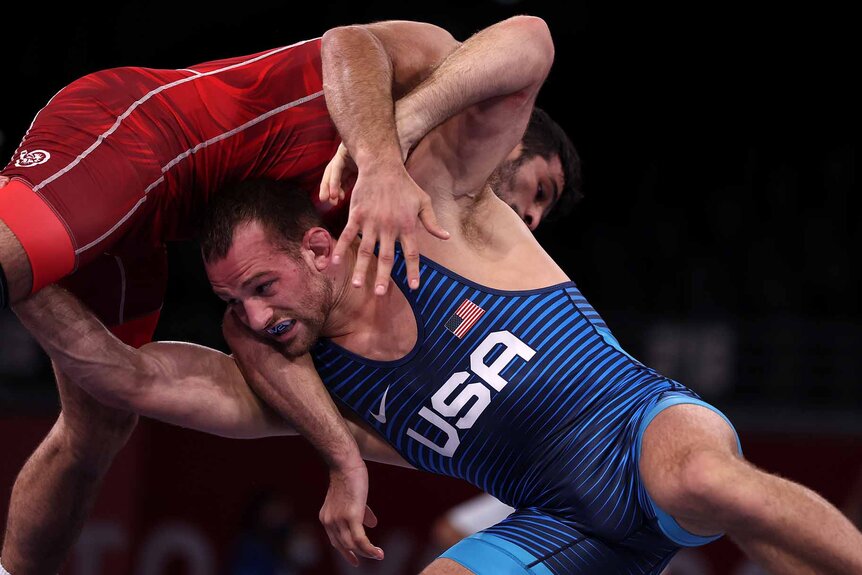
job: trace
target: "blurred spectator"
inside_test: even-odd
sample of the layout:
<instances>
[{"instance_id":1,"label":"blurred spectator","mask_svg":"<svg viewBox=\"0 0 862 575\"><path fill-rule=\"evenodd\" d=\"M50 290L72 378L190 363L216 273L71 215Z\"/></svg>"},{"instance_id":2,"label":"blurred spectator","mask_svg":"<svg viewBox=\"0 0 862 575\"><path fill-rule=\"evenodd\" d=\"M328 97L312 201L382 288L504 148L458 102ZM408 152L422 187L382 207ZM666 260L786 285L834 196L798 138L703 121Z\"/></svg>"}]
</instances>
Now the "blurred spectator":
<instances>
[{"instance_id":1,"label":"blurred spectator","mask_svg":"<svg viewBox=\"0 0 862 575\"><path fill-rule=\"evenodd\" d=\"M450 547L465 537L492 526L501 521L515 510L511 507L506 505L490 495L483 493L452 508L444 515L436 520L432 528L431 539L432 543L442 551Z\"/></svg>"},{"instance_id":2,"label":"blurred spectator","mask_svg":"<svg viewBox=\"0 0 862 575\"><path fill-rule=\"evenodd\" d=\"M321 553L320 544L314 535L311 527L302 523L296 523L291 504L287 498L270 491L262 491L252 498L243 515L240 532L236 540L230 555L228 575L298 575L309 569L315 569L319 564Z\"/></svg>"}]
</instances>

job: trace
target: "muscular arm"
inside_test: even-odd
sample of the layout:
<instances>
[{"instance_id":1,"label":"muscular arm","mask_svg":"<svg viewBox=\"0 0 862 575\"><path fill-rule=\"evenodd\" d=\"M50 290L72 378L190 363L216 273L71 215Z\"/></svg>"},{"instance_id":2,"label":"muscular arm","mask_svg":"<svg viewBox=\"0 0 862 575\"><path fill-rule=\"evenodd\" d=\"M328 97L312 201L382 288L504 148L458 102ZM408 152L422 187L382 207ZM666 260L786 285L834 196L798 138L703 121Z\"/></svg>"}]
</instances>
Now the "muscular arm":
<instances>
[{"instance_id":1,"label":"muscular arm","mask_svg":"<svg viewBox=\"0 0 862 575\"><path fill-rule=\"evenodd\" d=\"M390 465L412 469L416 469L402 458L396 450L372 428L346 406L339 405L342 415L353 435L365 460Z\"/></svg>"},{"instance_id":2,"label":"muscular arm","mask_svg":"<svg viewBox=\"0 0 862 575\"><path fill-rule=\"evenodd\" d=\"M58 286L49 286L14 307L15 313L63 373L76 384L106 405L132 411L170 423L228 437L247 438L294 433L290 427L270 410L249 390L232 358L215 350L188 343L152 343L136 349L121 342L75 297Z\"/></svg>"},{"instance_id":3,"label":"muscular arm","mask_svg":"<svg viewBox=\"0 0 862 575\"><path fill-rule=\"evenodd\" d=\"M357 175L353 189L348 220L333 255L333 262L339 263L356 236L361 233L362 239L351 282L357 287L362 286L378 240L380 245L374 292L381 296L387 292L394 253L394 242L399 238L407 256L407 280L415 289L419 283L418 252L416 248L416 219L434 236L446 239L449 234L437 224L429 196L415 184L404 168L403 160L412 143L409 139L401 143L395 124L393 94L404 93L428 74L458 44L449 34L436 26L413 22L387 22L363 26L347 26L329 30L322 38L321 51L324 91L330 113L344 141L334 162L344 164L344 145L356 163ZM342 196L340 168L333 170L330 163L321 185L321 196L333 200ZM428 131L420 126L416 131Z\"/></svg>"},{"instance_id":4,"label":"muscular arm","mask_svg":"<svg viewBox=\"0 0 862 575\"><path fill-rule=\"evenodd\" d=\"M76 298L62 288L52 285L14 306L14 311L62 372L74 383L105 404L180 426L227 437L246 438L297 434L292 426L256 396L246 383L233 358L215 350L194 344L177 342L155 342L136 349L121 342ZM355 437L363 456L372 461L410 467L381 437L353 422L347 422L347 428Z\"/></svg>"},{"instance_id":5,"label":"muscular arm","mask_svg":"<svg viewBox=\"0 0 862 575\"><path fill-rule=\"evenodd\" d=\"M422 114L414 118L407 114L416 108L409 104L405 107L399 128L404 137L404 146L400 145L394 114L394 101L410 91L426 78L459 44L448 32L431 24L402 21L391 21L367 25L338 27L326 32L322 38L321 51L325 95L329 109L342 137L360 169L367 168L383 159L400 165L409 147L448 115L437 118L455 98L436 105L435 113ZM433 99L427 98L421 104L434 104Z\"/></svg>"},{"instance_id":6,"label":"muscular arm","mask_svg":"<svg viewBox=\"0 0 862 575\"><path fill-rule=\"evenodd\" d=\"M540 18L521 16L506 20L479 32L468 40L445 61L409 98L416 99L410 107L426 109L437 99L437 95L451 92L439 78L470 77L461 87L471 95L465 99L473 105L443 123L423 144L434 150L428 155L438 158L442 169L436 170L446 182L438 186L429 185L427 178L422 181L429 191L434 189L452 191L456 196L475 192L483 187L489 176L523 137L539 90L550 70L554 55L554 47L547 25Z\"/></svg>"},{"instance_id":7,"label":"muscular arm","mask_svg":"<svg viewBox=\"0 0 862 575\"><path fill-rule=\"evenodd\" d=\"M470 131L462 131L473 143L480 139L487 150L473 150L471 146L460 145L457 151L468 151L473 157L466 158L463 166L480 166L470 174L485 174L484 166L474 158L495 159L494 168L522 137L538 88L547 75L554 52L546 24L538 18L514 17L479 32L457 48L452 41L439 41L440 48L433 55L450 54L438 67L432 58L398 58L423 41L410 43L411 34L398 27L417 23L384 23L379 25L336 28L322 37L324 89L329 111L343 138L343 142L355 162L358 174L350 204L350 216L334 252L333 262L341 260L358 233L362 232L352 283L361 286L379 240L377 275L373 290L379 295L387 292L395 239L400 238L406 262L408 282L412 289L419 286L418 248L415 232L417 213L424 226L436 238L447 239L450 235L439 226L427 190L419 189L402 164L404 153L431 130L452 116L467 116L459 112L488 105L506 95L507 106L496 106L498 113L478 116L496 119L491 129L480 129L475 121ZM339 174L346 161L339 153L321 183L322 197L340 198L340 178L331 174ZM401 93L400 68L427 67L420 85L396 103L393 102ZM505 120L505 113L513 114L507 134L502 134L500 120ZM500 136L515 134L515 138L500 137L494 140L486 136L497 130ZM496 152L505 145L509 145L502 156ZM424 74L402 74L413 79Z\"/></svg>"},{"instance_id":8,"label":"muscular arm","mask_svg":"<svg viewBox=\"0 0 862 575\"><path fill-rule=\"evenodd\" d=\"M365 534L363 526L376 526L376 519L366 505L368 486L367 470L359 455L358 446L316 371L310 356L306 354L298 358L288 358L268 343L258 338L238 320L230 309L224 318L224 334L249 385L271 406L294 426L322 455L330 469L330 484L320 516L332 543L350 563L358 565L357 555L378 559L383 559L383 551L372 545Z\"/></svg>"},{"instance_id":9,"label":"muscular arm","mask_svg":"<svg viewBox=\"0 0 862 575\"><path fill-rule=\"evenodd\" d=\"M361 171L381 162L395 161L395 141L405 153L433 128L471 106L498 96L514 94L530 86L535 87L534 96L547 74L553 57L553 48L546 25L538 18L518 16L483 29L462 44L438 27L415 22L385 22L363 26L349 26L332 29L322 37L322 58L327 106L352 157Z\"/></svg>"}]
</instances>

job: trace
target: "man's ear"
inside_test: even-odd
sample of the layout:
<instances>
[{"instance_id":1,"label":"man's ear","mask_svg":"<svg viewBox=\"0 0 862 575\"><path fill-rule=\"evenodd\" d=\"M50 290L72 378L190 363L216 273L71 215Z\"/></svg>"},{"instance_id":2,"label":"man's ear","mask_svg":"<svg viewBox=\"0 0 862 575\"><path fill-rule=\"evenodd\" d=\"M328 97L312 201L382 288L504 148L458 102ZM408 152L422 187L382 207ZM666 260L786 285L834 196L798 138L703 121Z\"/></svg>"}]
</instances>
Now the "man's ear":
<instances>
[{"instance_id":1,"label":"man's ear","mask_svg":"<svg viewBox=\"0 0 862 575\"><path fill-rule=\"evenodd\" d=\"M302 247L305 252L309 254L312 259L313 264L318 271L322 271L327 268L331 261L332 251L334 247L333 238L327 230L321 227L315 227L306 231L302 240Z\"/></svg>"}]
</instances>

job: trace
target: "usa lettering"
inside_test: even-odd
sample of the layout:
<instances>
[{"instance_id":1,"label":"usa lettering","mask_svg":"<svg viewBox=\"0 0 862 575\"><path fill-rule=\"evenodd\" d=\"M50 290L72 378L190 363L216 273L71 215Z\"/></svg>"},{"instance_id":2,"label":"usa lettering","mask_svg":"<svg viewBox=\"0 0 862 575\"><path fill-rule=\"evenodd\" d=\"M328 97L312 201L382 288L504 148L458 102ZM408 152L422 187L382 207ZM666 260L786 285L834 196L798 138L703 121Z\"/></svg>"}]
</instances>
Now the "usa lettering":
<instances>
[{"instance_id":1,"label":"usa lettering","mask_svg":"<svg viewBox=\"0 0 862 575\"><path fill-rule=\"evenodd\" d=\"M457 372L451 376L431 398L431 407L422 407L418 415L438 428L446 435L446 442L441 446L409 428L406 435L445 457L452 457L460 444L458 430L465 430L472 427L491 401L491 389L500 392L509 382L499 375L517 356L528 363L536 352L508 331L500 331L489 334L470 355L470 370L483 381L467 384L452 400L446 401L457 388L465 383L471 374L467 371ZM505 346L501 354L489 365L484 360L497 345ZM462 411L472 398L477 398L472 406L464 414ZM444 418L457 418L453 425Z\"/></svg>"}]
</instances>

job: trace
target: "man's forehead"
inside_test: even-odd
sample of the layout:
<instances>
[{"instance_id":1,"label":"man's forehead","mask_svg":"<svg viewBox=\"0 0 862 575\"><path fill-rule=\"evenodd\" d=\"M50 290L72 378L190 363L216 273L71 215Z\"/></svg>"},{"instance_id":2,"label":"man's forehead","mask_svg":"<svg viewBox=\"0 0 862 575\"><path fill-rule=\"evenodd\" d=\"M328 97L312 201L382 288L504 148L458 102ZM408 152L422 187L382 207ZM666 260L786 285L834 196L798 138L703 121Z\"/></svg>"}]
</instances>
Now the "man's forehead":
<instances>
[{"instance_id":1,"label":"man's forehead","mask_svg":"<svg viewBox=\"0 0 862 575\"><path fill-rule=\"evenodd\" d=\"M539 179L546 178L550 180L558 188L558 192L562 189L565 183L564 171L560 157L556 154L552 154L550 157L546 158L540 155L536 155L522 162L520 169L531 169Z\"/></svg>"},{"instance_id":2,"label":"man's forehead","mask_svg":"<svg viewBox=\"0 0 862 575\"><path fill-rule=\"evenodd\" d=\"M266 229L260 221L256 220L248 220L237 225L234 230L231 248L240 247L245 247L249 244L253 244L272 243L268 233Z\"/></svg>"},{"instance_id":3,"label":"man's forehead","mask_svg":"<svg viewBox=\"0 0 862 575\"><path fill-rule=\"evenodd\" d=\"M561 193L565 183L565 177L560 157L554 153L547 162L549 176L557 187L558 193Z\"/></svg>"},{"instance_id":4,"label":"man's forehead","mask_svg":"<svg viewBox=\"0 0 862 575\"><path fill-rule=\"evenodd\" d=\"M276 248L265 228L258 221L250 221L239 224L233 231L230 246L225 257L206 262L206 267L211 279L215 277L226 279L233 276L241 275L256 263L267 261L269 253Z\"/></svg>"}]
</instances>

